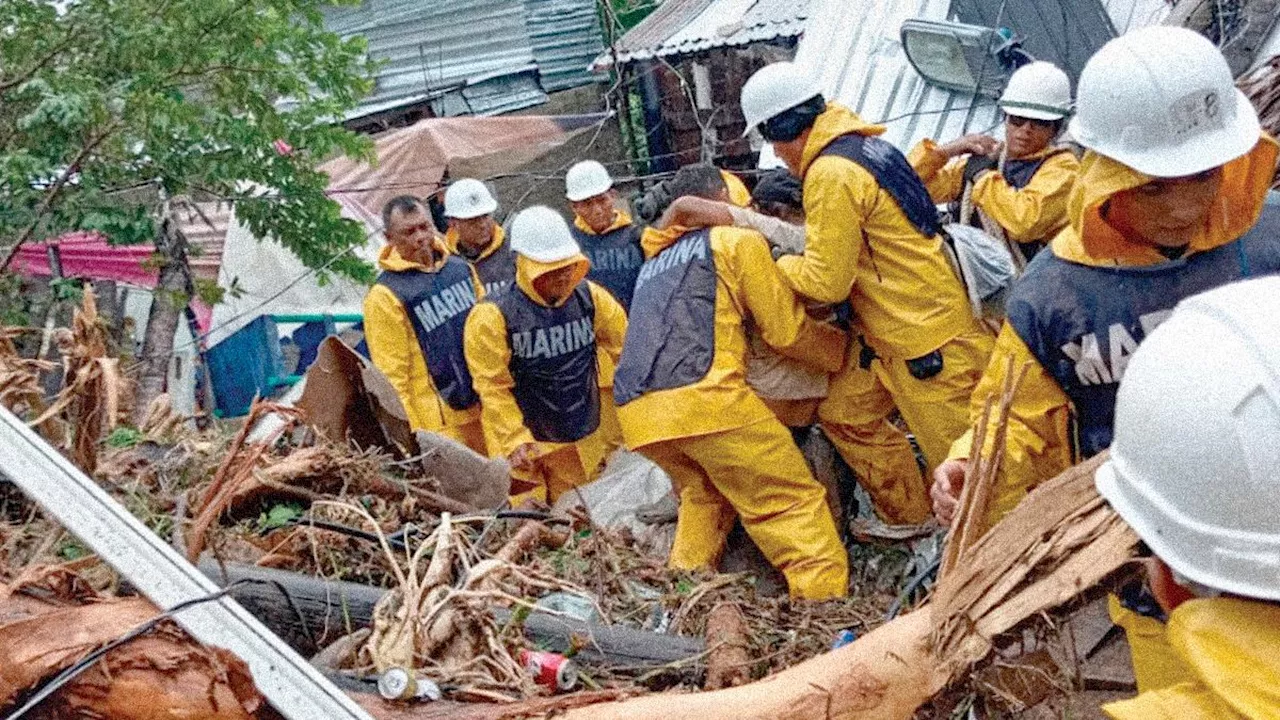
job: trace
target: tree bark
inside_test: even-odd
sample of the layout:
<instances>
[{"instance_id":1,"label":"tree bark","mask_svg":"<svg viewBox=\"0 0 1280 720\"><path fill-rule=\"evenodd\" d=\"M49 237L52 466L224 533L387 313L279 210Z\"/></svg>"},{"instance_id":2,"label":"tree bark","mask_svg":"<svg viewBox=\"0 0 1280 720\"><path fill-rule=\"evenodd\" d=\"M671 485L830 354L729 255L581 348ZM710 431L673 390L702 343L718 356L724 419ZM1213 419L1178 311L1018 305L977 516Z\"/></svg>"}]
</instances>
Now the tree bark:
<instances>
[{"instance_id":1,"label":"tree bark","mask_svg":"<svg viewBox=\"0 0 1280 720\"><path fill-rule=\"evenodd\" d=\"M159 276L149 314L139 361L141 365L134 408L135 425L142 421L153 400L164 392L174 344L174 337L184 308L192 297L193 289L186 247L186 240L171 217L164 217L156 242L156 252L160 260Z\"/></svg>"}]
</instances>

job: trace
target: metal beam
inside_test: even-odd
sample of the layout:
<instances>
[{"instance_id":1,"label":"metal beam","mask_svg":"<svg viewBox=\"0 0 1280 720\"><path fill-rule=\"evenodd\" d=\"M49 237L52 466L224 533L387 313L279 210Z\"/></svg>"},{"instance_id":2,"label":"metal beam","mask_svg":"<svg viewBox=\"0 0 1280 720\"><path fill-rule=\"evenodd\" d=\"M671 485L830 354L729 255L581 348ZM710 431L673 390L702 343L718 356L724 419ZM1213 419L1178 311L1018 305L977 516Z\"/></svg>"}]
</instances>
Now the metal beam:
<instances>
[{"instance_id":1,"label":"metal beam","mask_svg":"<svg viewBox=\"0 0 1280 720\"><path fill-rule=\"evenodd\" d=\"M0 407L0 473L125 577L157 606L164 608L216 593L219 588L6 408ZM224 598L185 609L174 618L198 641L231 651L247 663L259 689L279 712L291 720L372 720L371 716L231 598Z\"/></svg>"}]
</instances>

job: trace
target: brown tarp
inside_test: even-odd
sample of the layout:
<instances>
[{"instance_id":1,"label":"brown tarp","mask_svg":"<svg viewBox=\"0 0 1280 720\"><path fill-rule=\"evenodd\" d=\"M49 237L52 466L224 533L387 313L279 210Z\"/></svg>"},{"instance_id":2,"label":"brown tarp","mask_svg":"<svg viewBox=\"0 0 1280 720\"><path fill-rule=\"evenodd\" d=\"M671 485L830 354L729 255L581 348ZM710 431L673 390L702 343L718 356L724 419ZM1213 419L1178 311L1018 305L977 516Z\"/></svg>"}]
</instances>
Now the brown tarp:
<instances>
[{"instance_id":1,"label":"brown tarp","mask_svg":"<svg viewBox=\"0 0 1280 720\"><path fill-rule=\"evenodd\" d=\"M451 178L474 176L483 178L513 170L559 146L578 133L597 126L609 116L602 114L589 115L545 116L465 117L425 119L409 127L387 133L376 139L377 166L344 157L332 160L320 168L331 176L330 195L350 207L358 207L369 219L376 218L387 200L402 194L426 196L440 188L447 172Z\"/></svg>"}]
</instances>

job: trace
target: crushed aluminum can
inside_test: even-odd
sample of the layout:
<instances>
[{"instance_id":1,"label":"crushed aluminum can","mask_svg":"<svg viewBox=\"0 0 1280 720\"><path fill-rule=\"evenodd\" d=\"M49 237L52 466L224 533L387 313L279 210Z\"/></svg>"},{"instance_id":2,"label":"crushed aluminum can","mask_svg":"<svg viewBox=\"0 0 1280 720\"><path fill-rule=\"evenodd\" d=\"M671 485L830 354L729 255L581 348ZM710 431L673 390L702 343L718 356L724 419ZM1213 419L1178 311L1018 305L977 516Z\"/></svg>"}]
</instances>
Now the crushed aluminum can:
<instances>
[{"instance_id":1,"label":"crushed aluminum can","mask_svg":"<svg viewBox=\"0 0 1280 720\"><path fill-rule=\"evenodd\" d=\"M417 678L409 671L401 667L391 667L378 678L377 687L380 695L387 700L407 701L416 700L438 701L443 696L437 684L426 678Z\"/></svg>"},{"instance_id":2,"label":"crushed aluminum can","mask_svg":"<svg viewBox=\"0 0 1280 720\"><path fill-rule=\"evenodd\" d=\"M572 689L578 683L578 669L574 662L559 653L523 650L519 656L519 660L536 682L554 692L564 692Z\"/></svg>"},{"instance_id":3,"label":"crushed aluminum can","mask_svg":"<svg viewBox=\"0 0 1280 720\"><path fill-rule=\"evenodd\" d=\"M845 629L836 634L830 649L834 650L843 647L852 643L857 640L857 635L852 629Z\"/></svg>"}]
</instances>

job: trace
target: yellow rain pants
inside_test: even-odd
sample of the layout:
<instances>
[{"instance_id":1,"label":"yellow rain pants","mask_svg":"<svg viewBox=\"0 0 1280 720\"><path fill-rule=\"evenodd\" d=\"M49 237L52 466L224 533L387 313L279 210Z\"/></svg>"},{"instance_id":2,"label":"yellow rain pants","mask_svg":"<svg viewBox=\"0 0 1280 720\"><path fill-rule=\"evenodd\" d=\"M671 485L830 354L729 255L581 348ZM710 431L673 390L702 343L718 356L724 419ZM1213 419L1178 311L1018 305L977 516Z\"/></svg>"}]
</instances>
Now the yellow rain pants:
<instances>
[{"instance_id":1,"label":"yellow rain pants","mask_svg":"<svg viewBox=\"0 0 1280 720\"><path fill-rule=\"evenodd\" d=\"M848 594L848 557L839 540L822 486L812 476L788 431L774 417L739 428L707 435L654 443L638 449L671 476L681 500L675 540L669 561L670 567L686 569L715 568L735 518L740 516L745 529L769 561L785 575L792 597L810 599L838 598Z\"/></svg>"}]
</instances>

